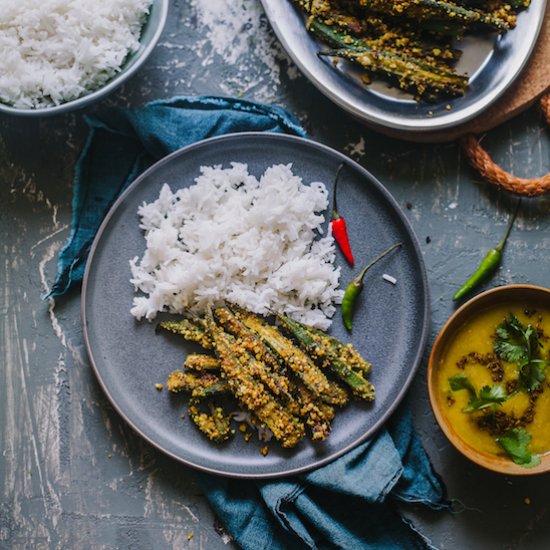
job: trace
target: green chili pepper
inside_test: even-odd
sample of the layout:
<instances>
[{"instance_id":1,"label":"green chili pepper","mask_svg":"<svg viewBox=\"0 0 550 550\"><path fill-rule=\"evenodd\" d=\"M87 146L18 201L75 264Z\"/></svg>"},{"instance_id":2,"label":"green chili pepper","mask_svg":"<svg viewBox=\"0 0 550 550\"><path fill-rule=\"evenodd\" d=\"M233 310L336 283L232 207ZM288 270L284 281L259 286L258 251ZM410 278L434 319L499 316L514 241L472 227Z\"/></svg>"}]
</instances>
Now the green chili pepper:
<instances>
[{"instance_id":1,"label":"green chili pepper","mask_svg":"<svg viewBox=\"0 0 550 550\"><path fill-rule=\"evenodd\" d=\"M343 323L347 330L351 330L353 315L357 299L363 288L363 280L366 273L371 267L397 247L401 246L401 243L396 243L383 252L367 265L356 278L351 281L347 287L344 294L341 307Z\"/></svg>"},{"instance_id":2,"label":"green chili pepper","mask_svg":"<svg viewBox=\"0 0 550 550\"><path fill-rule=\"evenodd\" d=\"M510 220L505 233L503 237L496 247L489 250L481 262L476 270L468 279L457 291L453 297L453 301L459 300L477 287L496 270L500 263L502 258L502 251L510 233L518 212L521 201L520 199Z\"/></svg>"}]
</instances>

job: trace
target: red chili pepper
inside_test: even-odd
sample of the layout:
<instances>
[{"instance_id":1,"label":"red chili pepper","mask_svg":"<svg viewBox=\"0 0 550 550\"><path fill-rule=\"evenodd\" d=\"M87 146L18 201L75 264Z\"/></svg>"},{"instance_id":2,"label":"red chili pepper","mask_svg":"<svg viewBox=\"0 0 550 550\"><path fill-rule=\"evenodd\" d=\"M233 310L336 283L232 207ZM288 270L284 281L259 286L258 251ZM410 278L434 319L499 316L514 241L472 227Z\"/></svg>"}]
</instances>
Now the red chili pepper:
<instances>
[{"instance_id":1,"label":"red chili pepper","mask_svg":"<svg viewBox=\"0 0 550 550\"><path fill-rule=\"evenodd\" d=\"M334 183L332 208L331 217L331 222L332 232L337 243L346 259L352 267L354 264L354 258L351 249L345 221L343 217L340 216L337 209L337 201L336 196L339 177L341 171L345 163L341 163L337 170Z\"/></svg>"}]
</instances>

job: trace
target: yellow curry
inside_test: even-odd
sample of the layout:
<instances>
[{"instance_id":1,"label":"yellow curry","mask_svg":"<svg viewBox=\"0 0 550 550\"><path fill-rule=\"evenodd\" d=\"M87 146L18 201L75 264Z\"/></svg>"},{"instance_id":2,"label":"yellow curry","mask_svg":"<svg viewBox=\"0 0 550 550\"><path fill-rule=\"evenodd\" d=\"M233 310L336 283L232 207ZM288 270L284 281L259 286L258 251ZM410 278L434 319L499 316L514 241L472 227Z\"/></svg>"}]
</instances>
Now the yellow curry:
<instances>
[{"instance_id":1,"label":"yellow curry","mask_svg":"<svg viewBox=\"0 0 550 550\"><path fill-rule=\"evenodd\" d=\"M503 455L502 436L512 429L528 432L530 439L527 449L534 455L550 452L550 368L547 363L550 358L550 310L534 304L509 303L505 305L489 307L460 328L452 341L448 343L437 370L438 397L444 415L457 434L468 444L482 452ZM519 357L522 352L521 343L525 344L523 356Z\"/></svg>"}]
</instances>

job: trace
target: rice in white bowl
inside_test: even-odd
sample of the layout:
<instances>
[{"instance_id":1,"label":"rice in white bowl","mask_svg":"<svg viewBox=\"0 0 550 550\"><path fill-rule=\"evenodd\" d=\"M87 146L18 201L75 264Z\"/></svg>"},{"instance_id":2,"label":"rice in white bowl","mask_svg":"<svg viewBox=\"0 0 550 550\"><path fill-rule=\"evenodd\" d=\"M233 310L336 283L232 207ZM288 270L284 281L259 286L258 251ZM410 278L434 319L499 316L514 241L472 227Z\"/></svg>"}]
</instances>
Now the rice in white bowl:
<instances>
[{"instance_id":1,"label":"rice in white bowl","mask_svg":"<svg viewBox=\"0 0 550 550\"><path fill-rule=\"evenodd\" d=\"M322 329L329 328L336 304L341 301L342 291L338 290L340 268L335 266L335 244L331 234L322 236L323 213L329 204L326 186L318 181L305 185L299 176L292 174L291 165L275 165L268 168L259 180L248 172L247 164L232 163L231 168L203 167L194 185L172 192L167 183L163 186L158 199L139 208L140 226L145 231L146 249L142 259L136 257L130 261L133 287L143 295L134 297L131 313L138 319L154 319L158 312L182 313L187 309L202 313L206 306L219 300L226 300L263 315L271 309L286 313L301 321Z\"/></svg>"},{"instance_id":2,"label":"rice in white bowl","mask_svg":"<svg viewBox=\"0 0 550 550\"><path fill-rule=\"evenodd\" d=\"M16 108L39 108L57 105L77 98L102 86L119 71L129 53L138 49L141 30L153 0L1 0L0 5L0 101Z\"/></svg>"}]
</instances>

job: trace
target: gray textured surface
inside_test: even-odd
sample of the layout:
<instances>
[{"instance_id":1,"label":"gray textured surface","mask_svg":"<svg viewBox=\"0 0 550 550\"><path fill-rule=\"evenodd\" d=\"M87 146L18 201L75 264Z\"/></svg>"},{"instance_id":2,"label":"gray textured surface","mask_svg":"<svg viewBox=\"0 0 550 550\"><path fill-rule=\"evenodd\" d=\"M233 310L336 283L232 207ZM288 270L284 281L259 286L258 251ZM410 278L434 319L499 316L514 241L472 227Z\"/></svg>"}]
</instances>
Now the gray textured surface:
<instances>
[{"instance_id":1,"label":"gray textured surface","mask_svg":"<svg viewBox=\"0 0 550 550\"><path fill-rule=\"evenodd\" d=\"M214 529L214 519L189 470L153 449L132 433L108 404L92 374L83 347L77 291L54 306L40 300L54 276L57 253L69 234L72 171L86 132L80 114L39 121L0 117L0 248L1 252L0 337L1 341L0 392L0 548L229 548ZM453 307L448 297L486 250L496 243L513 203L508 196L480 183L467 166L457 145L414 145L387 138L361 127L322 97L288 62L269 29L256 0L173 0L168 25L157 49L139 74L105 103L127 105L179 94L225 94L278 103L295 113L314 138L353 157L377 176L403 206L421 242L431 286L432 316L430 343ZM465 460L451 448L435 424L428 405L423 364L410 392L415 409L415 420L423 440L452 497L460 499L467 509L458 515L409 510L418 527L441 549L547 549L550 539L550 475L529 479L509 478L483 471ZM525 202L506 251L503 266L491 283L525 282L550 285L550 201L544 198ZM484 143L498 161L519 175L534 176L550 171L550 142L540 114L534 109L488 135Z\"/></svg>"}]
</instances>

